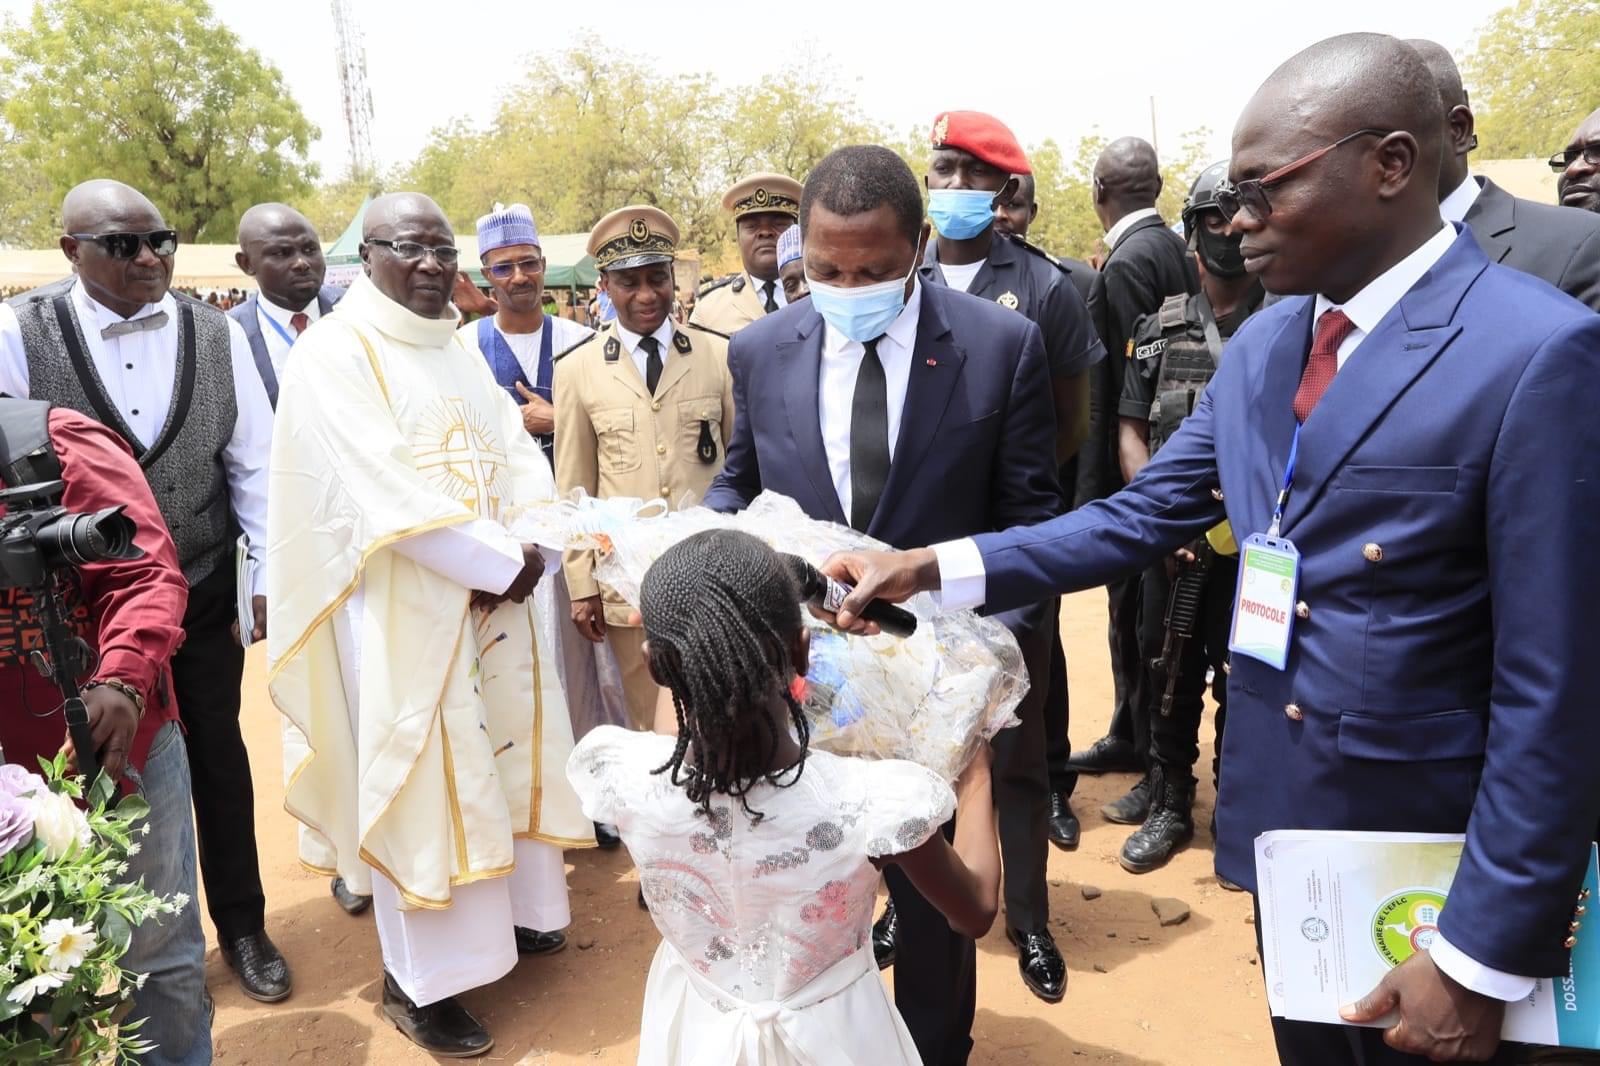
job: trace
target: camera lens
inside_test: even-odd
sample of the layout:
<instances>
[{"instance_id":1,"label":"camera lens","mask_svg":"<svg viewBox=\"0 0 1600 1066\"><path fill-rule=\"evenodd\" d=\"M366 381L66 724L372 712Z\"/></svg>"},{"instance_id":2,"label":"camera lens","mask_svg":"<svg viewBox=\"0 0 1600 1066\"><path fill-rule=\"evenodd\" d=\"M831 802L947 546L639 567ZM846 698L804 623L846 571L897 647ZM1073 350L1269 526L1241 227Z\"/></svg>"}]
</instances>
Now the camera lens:
<instances>
[{"instance_id":1,"label":"camera lens","mask_svg":"<svg viewBox=\"0 0 1600 1066\"><path fill-rule=\"evenodd\" d=\"M52 523L38 530L36 538L41 550L52 563L64 562L76 566L111 559L136 559L142 552L133 544L137 526L120 508L107 509L93 514L64 514Z\"/></svg>"}]
</instances>

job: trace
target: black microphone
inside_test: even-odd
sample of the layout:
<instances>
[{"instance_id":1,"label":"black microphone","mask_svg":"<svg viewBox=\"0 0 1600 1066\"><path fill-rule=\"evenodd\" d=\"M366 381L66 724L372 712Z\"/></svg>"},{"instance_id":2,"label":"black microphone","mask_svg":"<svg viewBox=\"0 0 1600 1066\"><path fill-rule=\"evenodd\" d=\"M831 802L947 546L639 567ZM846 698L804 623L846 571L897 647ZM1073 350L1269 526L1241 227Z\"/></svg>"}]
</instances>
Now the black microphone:
<instances>
[{"instance_id":1,"label":"black microphone","mask_svg":"<svg viewBox=\"0 0 1600 1066\"><path fill-rule=\"evenodd\" d=\"M822 573L801 557L782 552L800 588L802 600L812 604L829 613L837 613L851 589ZM902 638L910 637L916 631L918 620L914 614L903 608L874 598L860 613L860 617L877 624L883 632Z\"/></svg>"}]
</instances>

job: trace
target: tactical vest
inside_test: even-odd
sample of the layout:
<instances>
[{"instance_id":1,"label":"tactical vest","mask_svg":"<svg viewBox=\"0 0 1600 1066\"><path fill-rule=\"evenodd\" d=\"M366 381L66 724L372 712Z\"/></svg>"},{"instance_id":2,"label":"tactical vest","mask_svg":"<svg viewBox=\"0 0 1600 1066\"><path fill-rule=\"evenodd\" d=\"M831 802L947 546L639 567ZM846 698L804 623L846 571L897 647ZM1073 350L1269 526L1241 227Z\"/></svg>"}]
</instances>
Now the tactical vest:
<instances>
[{"instance_id":1,"label":"tactical vest","mask_svg":"<svg viewBox=\"0 0 1600 1066\"><path fill-rule=\"evenodd\" d=\"M180 565L191 587L212 573L228 555L237 535L222 455L234 433L237 411L228 320L222 312L175 292L179 341L176 382L166 419L154 443L140 443L112 403L89 354L70 294L73 278L21 295L12 301L27 355L30 397L81 412L115 430L133 449L175 543Z\"/></svg>"},{"instance_id":2,"label":"tactical vest","mask_svg":"<svg viewBox=\"0 0 1600 1066\"><path fill-rule=\"evenodd\" d=\"M1215 374L1222 354L1222 340L1209 306L1201 297L1180 294L1168 297L1158 310L1158 327L1165 344L1149 417L1149 452L1153 456L1161 446L1175 434L1180 424L1193 410L1206 386Z\"/></svg>"},{"instance_id":3,"label":"tactical vest","mask_svg":"<svg viewBox=\"0 0 1600 1066\"><path fill-rule=\"evenodd\" d=\"M48 434L49 403L0 396L0 482L7 488L60 480L61 464ZM37 609L34 590L22 587L0 588L0 667L25 666L31 669L28 657L33 651L44 651L43 627ZM76 568L67 567L57 571L58 586L68 626L88 647L95 647L95 633L81 589L81 576Z\"/></svg>"}]
</instances>

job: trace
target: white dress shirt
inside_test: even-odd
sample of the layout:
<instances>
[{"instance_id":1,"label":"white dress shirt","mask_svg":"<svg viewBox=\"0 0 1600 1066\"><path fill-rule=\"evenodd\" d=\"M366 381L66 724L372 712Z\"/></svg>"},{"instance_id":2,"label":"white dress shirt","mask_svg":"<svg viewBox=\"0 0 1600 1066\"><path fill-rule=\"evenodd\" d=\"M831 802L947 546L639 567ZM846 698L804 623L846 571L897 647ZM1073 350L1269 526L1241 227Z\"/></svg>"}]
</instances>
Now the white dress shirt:
<instances>
[{"instance_id":1,"label":"white dress shirt","mask_svg":"<svg viewBox=\"0 0 1600 1066\"><path fill-rule=\"evenodd\" d=\"M773 295L777 306L780 310L787 305L788 301L785 295L781 279L775 278L772 283L773 287ZM764 303L765 298L764 287L767 283L746 273L746 280L753 288L759 302Z\"/></svg>"},{"instance_id":2,"label":"white dress shirt","mask_svg":"<svg viewBox=\"0 0 1600 1066\"><path fill-rule=\"evenodd\" d=\"M648 382L647 368L648 354L640 349L639 345L642 335L635 333L623 326L619 318L616 322L616 331L623 347L628 353L642 380ZM652 334L659 343L659 356L664 374L668 359L674 355L673 339L675 328L670 313Z\"/></svg>"},{"instance_id":3,"label":"white dress shirt","mask_svg":"<svg viewBox=\"0 0 1600 1066\"><path fill-rule=\"evenodd\" d=\"M1143 219L1153 217L1160 217L1157 208L1152 207L1133 211L1119 219L1105 234L1103 240L1108 251L1114 249L1123 237L1132 226Z\"/></svg>"},{"instance_id":4,"label":"white dress shirt","mask_svg":"<svg viewBox=\"0 0 1600 1066\"><path fill-rule=\"evenodd\" d=\"M1462 222L1480 194L1482 189L1474 177L1469 173L1462 183L1441 201L1440 209L1443 220L1447 223Z\"/></svg>"},{"instance_id":5,"label":"white dress shirt","mask_svg":"<svg viewBox=\"0 0 1600 1066\"><path fill-rule=\"evenodd\" d=\"M1341 370L1365 339L1448 250L1458 234L1454 225L1446 223L1435 235L1340 306L1320 294L1315 301L1316 320L1330 310L1341 309L1355 326L1337 350L1337 367ZM1492 969L1469 957L1438 934L1429 952L1439 969L1461 985L1484 996L1510 1002L1524 998L1533 991L1535 979ZM946 609L979 606L985 601L986 591L983 559L971 538L934 546L941 577L941 605Z\"/></svg>"},{"instance_id":6,"label":"white dress shirt","mask_svg":"<svg viewBox=\"0 0 1600 1066\"><path fill-rule=\"evenodd\" d=\"M261 292L256 301L258 324L276 377L281 382L293 340L298 338L290 321L295 314L305 314L308 320L307 328L321 317L319 298L313 298L307 306L296 311L277 306Z\"/></svg>"},{"instance_id":7,"label":"white dress shirt","mask_svg":"<svg viewBox=\"0 0 1600 1066\"><path fill-rule=\"evenodd\" d=\"M543 337L543 324L531 333L515 334L505 332L496 321L494 328L506 342L530 384L537 385L539 377L539 360ZM591 335L594 331L576 322L557 316L552 316L552 356L560 355ZM478 324L474 322L462 327L461 333L476 346ZM663 350L663 367L666 354Z\"/></svg>"},{"instance_id":8,"label":"white dress shirt","mask_svg":"<svg viewBox=\"0 0 1600 1066\"><path fill-rule=\"evenodd\" d=\"M70 293L89 355L113 405L136 438L147 448L157 440L172 403L177 365L179 315L174 297L168 292L158 304L142 307L132 318L142 318L161 310L168 315L163 327L106 339L100 335L103 328L125 319L92 299L81 284L74 284ZM268 457L270 450L273 413L244 331L237 322L227 317L237 416L232 435L222 454L232 509L246 537L256 573L253 595L264 595ZM30 396L28 363L20 327L13 307L0 303L0 391L22 398Z\"/></svg>"},{"instance_id":9,"label":"white dress shirt","mask_svg":"<svg viewBox=\"0 0 1600 1066\"><path fill-rule=\"evenodd\" d=\"M830 474L844 513L850 515L852 503L850 458L852 409L856 385L865 347L825 323L818 390L819 422ZM888 441L891 461L895 452L908 385L920 313L921 281L915 281L909 301L875 345L885 375L886 387Z\"/></svg>"},{"instance_id":10,"label":"white dress shirt","mask_svg":"<svg viewBox=\"0 0 1600 1066\"><path fill-rule=\"evenodd\" d=\"M986 262L986 258L970 264L956 265L940 263L939 267L949 287L956 289L962 292L968 292L973 281Z\"/></svg>"}]
</instances>

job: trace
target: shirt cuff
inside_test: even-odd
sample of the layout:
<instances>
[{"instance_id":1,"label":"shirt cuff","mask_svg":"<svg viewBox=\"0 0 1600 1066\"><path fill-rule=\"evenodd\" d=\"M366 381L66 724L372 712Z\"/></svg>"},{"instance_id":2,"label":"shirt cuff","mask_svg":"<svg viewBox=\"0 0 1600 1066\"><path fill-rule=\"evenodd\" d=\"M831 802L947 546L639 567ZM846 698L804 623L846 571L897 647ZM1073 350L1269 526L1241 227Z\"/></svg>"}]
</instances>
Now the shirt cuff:
<instances>
[{"instance_id":1,"label":"shirt cuff","mask_svg":"<svg viewBox=\"0 0 1600 1066\"><path fill-rule=\"evenodd\" d=\"M1493 969L1474 960L1454 946L1440 933L1436 933L1429 951L1434 964L1447 976L1469 990L1484 996L1510 1003L1527 998L1533 991L1537 982L1535 978L1516 975Z\"/></svg>"},{"instance_id":2,"label":"shirt cuff","mask_svg":"<svg viewBox=\"0 0 1600 1066\"><path fill-rule=\"evenodd\" d=\"M939 567L940 587L934 597L942 610L976 609L986 601L986 574L981 553L973 539L966 538L932 546Z\"/></svg>"}]
</instances>

